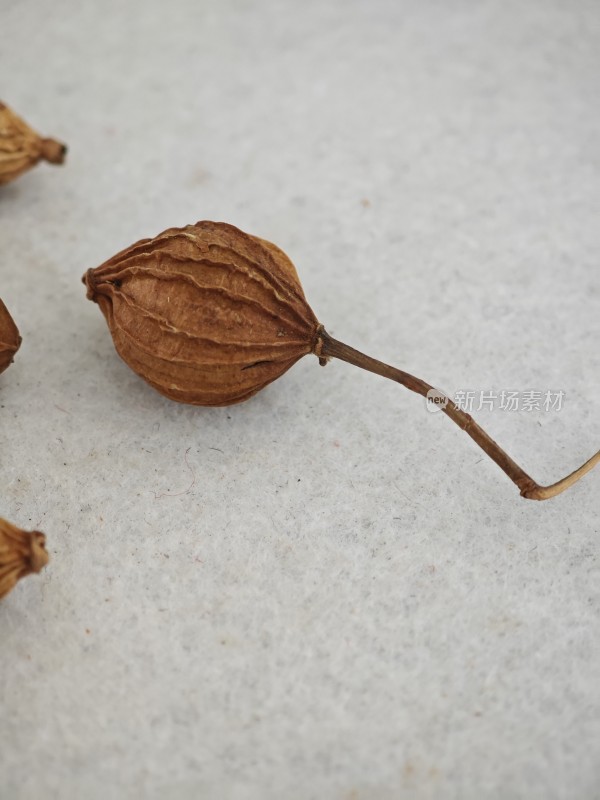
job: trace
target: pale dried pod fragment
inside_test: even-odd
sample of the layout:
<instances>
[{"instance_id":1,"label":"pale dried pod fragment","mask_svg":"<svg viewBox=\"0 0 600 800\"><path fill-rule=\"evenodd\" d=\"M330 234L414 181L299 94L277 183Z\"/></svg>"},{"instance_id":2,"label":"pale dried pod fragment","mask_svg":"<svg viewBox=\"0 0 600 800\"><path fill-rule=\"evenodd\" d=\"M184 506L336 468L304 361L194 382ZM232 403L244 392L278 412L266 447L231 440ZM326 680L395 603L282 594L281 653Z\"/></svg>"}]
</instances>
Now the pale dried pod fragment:
<instances>
[{"instance_id":1,"label":"pale dried pod fragment","mask_svg":"<svg viewBox=\"0 0 600 800\"><path fill-rule=\"evenodd\" d=\"M65 145L51 138L44 138L38 134L8 107L0 101L0 184L8 183L43 160L53 164L63 164L67 150Z\"/></svg>"},{"instance_id":2,"label":"pale dried pod fragment","mask_svg":"<svg viewBox=\"0 0 600 800\"><path fill-rule=\"evenodd\" d=\"M11 363L15 354L19 348L21 343L21 338L17 327L2 300L0 298L0 373L2 373Z\"/></svg>"},{"instance_id":3,"label":"pale dried pod fragment","mask_svg":"<svg viewBox=\"0 0 600 800\"><path fill-rule=\"evenodd\" d=\"M39 573L48 562L49 557L45 547L46 536L38 531L27 532L0 518L0 598L7 595L21 578L33 573Z\"/></svg>"}]
</instances>

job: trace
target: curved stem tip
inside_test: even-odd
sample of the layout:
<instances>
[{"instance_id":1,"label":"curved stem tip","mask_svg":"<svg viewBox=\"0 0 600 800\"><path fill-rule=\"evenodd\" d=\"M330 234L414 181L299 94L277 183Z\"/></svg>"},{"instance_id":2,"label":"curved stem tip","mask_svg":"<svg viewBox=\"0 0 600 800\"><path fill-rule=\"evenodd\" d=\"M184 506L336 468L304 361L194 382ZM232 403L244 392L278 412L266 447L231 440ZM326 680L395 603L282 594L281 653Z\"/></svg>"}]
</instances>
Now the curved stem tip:
<instances>
[{"instance_id":1,"label":"curved stem tip","mask_svg":"<svg viewBox=\"0 0 600 800\"><path fill-rule=\"evenodd\" d=\"M570 487L600 462L600 450L575 471L550 486L541 486L530 477L475 421L472 417L461 409L449 398L434 387L419 378L372 358L333 338L321 327L319 331L318 344L314 351L321 358L321 363L328 358L336 358L386 378L396 381L410 390L426 398L430 392L435 392L440 409L474 440L519 488L521 496L527 499L542 500L552 498Z\"/></svg>"}]
</instances>

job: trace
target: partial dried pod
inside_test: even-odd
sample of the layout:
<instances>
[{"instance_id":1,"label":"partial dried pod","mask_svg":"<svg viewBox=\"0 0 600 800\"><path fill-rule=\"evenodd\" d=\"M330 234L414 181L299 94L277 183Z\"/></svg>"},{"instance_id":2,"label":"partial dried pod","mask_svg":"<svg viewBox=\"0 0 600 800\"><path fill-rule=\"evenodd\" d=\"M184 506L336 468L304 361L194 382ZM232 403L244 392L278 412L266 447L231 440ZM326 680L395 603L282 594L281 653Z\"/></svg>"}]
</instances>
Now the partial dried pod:
<instances>
[{"instance_id":1,"label":"partial dried pod","mask_svg":"<svg viewBox=\"0 0 600 800\"><path fill-rule=\"evenodd\" d=\"M39 573L48 562L49 557L45 547L45 535L37 531L30 532L23 530L0 518L0 598L6 596L14 587L20 579L32 573Z\"/></svg>"},{"instance_id":2,"label":"partial dried pod","mask_svg":"<svg viewBox=\"0 0 600 800\"><path fill-rule=\"evenodd\" d=\"M0 102L0 184L5 184L15 179L21 174L34 166L41 160L54 164L63 164L67 149L65 145L53 139L41 137L10 109L4 103Z\"/></svg>"},{"instance_id":3,"label":"partial dried pod","mask_svg":"<svg viewBox=\"0 0 600 800\"><path fill-rule=\"evenodd\" d=\"M2 300L0 300L0 373L2 373L11 363L15 354L19 348L21 343L21 339L17 327Z\"/></svg>"},{"instance_id":4,"label":"partial dried pod","mask_svg":"<svg viewBox=\"0 0 600 800\"><path fill-rule=\"evenodd\" d=\"M518 487L523 498L543 500L560 493L600 462L600 451L577 470L551 486L540 486L526 473L451 399L424 381L370 357L329 336L306 301L296 270L286 255L276 245L245 233L229 224L204 221L182 228L171 228L151 239L143 239L84 275L88 298L96 302L105 316L118 353L133 370L165 396L177 401L206 406L223 406L244 401L288 370L295 362L308 353L316 354L323 366L329 358L336 358L395 381L425 397L434 392L440 408L488 454Z\"/></svg>"}]
</instances>

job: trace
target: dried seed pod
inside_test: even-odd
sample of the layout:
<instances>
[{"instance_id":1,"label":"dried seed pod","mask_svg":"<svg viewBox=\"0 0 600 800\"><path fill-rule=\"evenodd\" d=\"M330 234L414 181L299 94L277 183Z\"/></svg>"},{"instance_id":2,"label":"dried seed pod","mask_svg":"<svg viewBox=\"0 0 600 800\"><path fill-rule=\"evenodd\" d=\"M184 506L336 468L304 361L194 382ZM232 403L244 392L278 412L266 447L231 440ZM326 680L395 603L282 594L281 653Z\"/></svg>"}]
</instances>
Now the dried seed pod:
<instances>
[{"instance_id":1,"label":"dried seed pod","mask_svg":"<svg viewBox=\"0 0 600 800\"><path fill-rule=\"evenodd\" d=\"M32 573L39 573L44 566L48 563L49 557L45 547L45 535L39 531L28 532L20 529L0 517L0 599L8 594L20 579Z\"/></svg>"},{"instance_id":2,"label":"dried seed pod","mask_svg":"<svg viewBox=\"0 0 600 800\"><path fill-rule=\"evenodd\" d=\"M63 164L67 150L66 146L53 139L41 137L10 109L0 101L0 184L5 184L15 179L21 174L34 166L41 160L54 164Z\"/></svg>"},{"instance_id":3,"label":"dried seed pod","mask_svg":"<svg viewBox=\"0 0 600 800\"><path fill-rule=\"evenodd\" d=\"M222 406L245 401L291 367L308 352L317 355L322 366L334 357L392 380L425 397L435 391L441 410L469 435L518 487L523 498L544 500L562 492L600 462L600 451L569 476L550 486L540 486L505 453L472 418L429 383L368 356L329 336L306 301L294 265L278 247L227 224L204 221L184 228L172 228L151 239L141 240L83 276L88 298L98 303L107 321L117 350L126 363L157 390L173 400L199 405Z\"/></svg>"},{"instance_id":4,"label":"dried seed pod","mask_svg":"<svg viewBox=\"0 0 600 800\"><path fill-rule=\"evenodd\" d=\"M2 300L0 300L0 373L2 373L10 364L21 343L21 339L17 327Z\"/></svg>"},{"instance_id":5,"label":"dried seed pod","mask_svg":"<svg viewBox=\"0 0 600 800\"><path fill-rule=\"evenodd\" d=\"M94 270L89 270L84 279L88 288L88 297L98 303L109 325L117 351L129 366L161 393L174 400L200 405L221 406L244 401L282 374L314 347L318 322L306 301L295 269L285 254L273 245L246 234L231 225L203 222L181 229L169 229L153 239L140 241Z\"/></svg>"}]
</instances>

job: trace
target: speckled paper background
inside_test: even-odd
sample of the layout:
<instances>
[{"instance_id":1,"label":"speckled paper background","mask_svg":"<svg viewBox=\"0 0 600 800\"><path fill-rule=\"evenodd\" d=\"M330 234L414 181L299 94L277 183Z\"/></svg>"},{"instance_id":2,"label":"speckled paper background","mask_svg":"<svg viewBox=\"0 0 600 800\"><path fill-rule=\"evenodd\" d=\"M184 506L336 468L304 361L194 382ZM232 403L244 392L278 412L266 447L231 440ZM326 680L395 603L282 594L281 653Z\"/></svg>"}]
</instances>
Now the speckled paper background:
<instances>
[{"instance_id":1,"label":"speckled paper background","mask_svg":"<svg viewBox=\"0 0 600 800\"><path fill-rule=\"evenodd\" d=\"M595 0L446 2L329 0L295 2L1 0L0 96L39 130L69 142L68 164L62 169L43 165L0 191L0 292L25 338L14 365L0 377L0 516L46 531L52 560L44 574L25 580L0 605L0 797L4 800L212 799L247 800L545 799L592 800L600 797L600 472L549 503L528 503L464 433L400 387L338 362L322 368L309 356L251 402L228 409L200 409L173 404L154 393L117 358L99 308L86 301L80 275L137 239L201 219L224 220L279 244L296 263L311 305L333 335L453 392L461 390L554 390L566 393L561 412L474 411L477 420L537 479L548 484L575 468L600 447L600 8Z\"/></svg>"}]
</instances>

